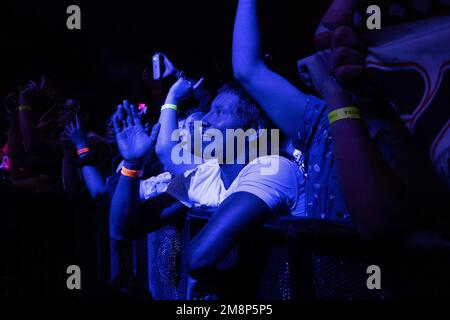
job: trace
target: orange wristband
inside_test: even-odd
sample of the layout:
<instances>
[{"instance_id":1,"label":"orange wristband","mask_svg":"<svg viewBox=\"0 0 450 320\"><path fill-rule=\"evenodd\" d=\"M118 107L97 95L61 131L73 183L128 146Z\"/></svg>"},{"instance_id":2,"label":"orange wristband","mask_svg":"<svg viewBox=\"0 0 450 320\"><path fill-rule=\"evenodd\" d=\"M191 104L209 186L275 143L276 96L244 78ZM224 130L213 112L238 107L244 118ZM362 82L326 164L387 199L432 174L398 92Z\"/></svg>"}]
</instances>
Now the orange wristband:
<instances>
[{"instance_id":1,"label":"orange wristband","mask_svg":"<svg viewBox=\"0 0 450 320\"><path fill-rule=\"evenodd\" d=\"M128 169L123 166L122 167L121 172L124 176L132 178L140 178L142 170L132 170Z\"/></svg>"},{"instance_id":2,"label":"orange wristband","mask_svg":"<svg viewBox=\"0 0 450 320\"><path fill-rule=\"evenodd\" d=\"M90 148L86 147L87 148L82 148L78 150L77 151L78 156L80 156L89 152L90 150Z\"/></svg>"}]
</instances>

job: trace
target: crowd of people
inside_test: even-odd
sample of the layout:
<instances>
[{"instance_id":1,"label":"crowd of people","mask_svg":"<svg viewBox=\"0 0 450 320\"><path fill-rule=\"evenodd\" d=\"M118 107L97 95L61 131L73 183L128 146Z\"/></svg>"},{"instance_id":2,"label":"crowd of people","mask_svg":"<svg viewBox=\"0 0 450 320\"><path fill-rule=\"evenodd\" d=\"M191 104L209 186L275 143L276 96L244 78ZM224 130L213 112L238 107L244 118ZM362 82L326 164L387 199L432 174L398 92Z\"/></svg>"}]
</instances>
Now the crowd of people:
<instances>
[{"instance_id":1,"label":"crowd of people","mask_svg":"<svg viewBox=\"0 0 450 320\"><path fill-rule=\"evenodd\" d=\"M225 84L214 97L203 85L205 79L194 79L179 69L162 53L164 72L160 80L153 80L152 69L144 69L143 78L159 107L149 107L131 97L122 101L106 121L103 131L91 123L93 116L82 95L60 96L50 78L43 76L38 82L30 81L4 99L9 123L6 143L2 150L1 175L18 199L26 192L40 198L39 223L36 216L25 217L36 239L46 232L53 234L48 255L67 253L55 266L62 278L71 258L67 245L80 249L69 234L48 227L47 220L60 221L58 215L42 218L48 205L61 215L68 214L70 203L82 204L83 209L101 206L108 235L100 244L110 254L108 283L123 293L134 289L135 258L132 241L148 235L149 290L154 299L213 299L222 297L214 285L222 275L219 265L239 243L241 239L270 219L289 214L299 219L316 219L354 226L362 237L373 239L404 238L421 229L432 229L449 235L448 212L449 160L437 164L430 160L430 146L417 143L422 139L405 124L403 115L374 84L367 69L367 58L370 53L366 39L350 25L358 1L335 0L324 15L315 37L317 52L300 60L298 66L300 77L309 91L303 92L269 67L262 47L256 0L240 0L235 20L232 49L232 66L235 79ZM183 222L188 211L201 211L211 215L205 226L182 247ZM163 246L172 253L164 263L159 253ZM180 290L181 273L188 278L188 288ZM240 137L236 132L244 132L242 147L235 147ZM170 277L161 280L161 268L165 268ZM171 84L170 89L164 90L161 79ZM60 223L76 224L76 219L66 219ZM448 156L449 145L444 141L444 153Z\"/></svg>"}]
</instances>

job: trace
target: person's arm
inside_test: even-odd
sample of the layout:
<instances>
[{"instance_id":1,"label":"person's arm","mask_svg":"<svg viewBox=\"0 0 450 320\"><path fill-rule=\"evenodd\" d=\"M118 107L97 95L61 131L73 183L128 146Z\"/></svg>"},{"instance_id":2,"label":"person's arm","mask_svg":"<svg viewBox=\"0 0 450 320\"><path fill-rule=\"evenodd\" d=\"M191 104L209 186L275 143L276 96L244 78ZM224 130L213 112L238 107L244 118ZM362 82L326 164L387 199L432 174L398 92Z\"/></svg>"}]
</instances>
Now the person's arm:
<instances>
[{"instance_id":1,"label":"person's arm","mask_svg":"<svg viewBox=\"0 0 450 320\"><path fill-rule=\"evenodd\" d=\"M330 49L332 46L333 31L340 27L347 26L351 26L353 14L353 11L358 1L356 0L333 0L333 1L322 18L318 27L316 31L315 39L315 43L318 49L321 50Z\"/></svg>"},{"instance_id":2,"label":"person's arm","mask_svg":"<svg viewBox=\"0 0 450 320\"><path fill-rule=\"evenodd\" d=\"M260 28L258 24L257 9L257 0L240 0L238 6L233 36L233 56L232 61L235 78L240 82L249 93L259 104L272 121L287 135L291 138L296 138L299 130L302 124L301 120L307 103L307 95L304 94L288 81L268 68L265 63L260 41ZM292 119L298 119L298 121L292 121Z\"/></svg>"},{"instance_id":3,"label":"person's arm","mask_svg":"<svg viewBox=\"0 0 450 320\"><path fill-rule=\"evenodd\" d=\"M122 175L121 176L117 185L111 202L110 217L110 235L112 239L120 241L128 241L133 238L131 230L135 228L140 203L139 190L139 178L133 178ZM142 168L141 166L133 163L125 162L124 166L129 169L137 170Z\"/></svg>"},{"instance_id":4,"label":"person's arm","mask_svg":"<svg viewBox=\"0 0 450 320\"><path fill-rule=\"evenodd\" d=\"M106 196L107 194L106 182L105 179L98 168L94 166L90 165L86 165L81 168L83 179L90 194L93 199L96 200L100 199ZM80 125L78 117L76 116L74 121L73 121L66 126L64 132L67 137L73 144L77 150L82 150L88 148L89 146L88 140L85 134Z\"/></svg>"},{"instance_id":5,"label":"person's arm","mask_svg":"<svg viewBox=\"0 0 450 320\"><path fill-rule=\"evenodd\" d=\"M67 197L72 200L76 199L81 193L82 185L79 173L78 168L74 165L73 160L75 157L73 148L70 142L65 142L64 152L64 156L62 160L62 175L63 189Z\"/></svg>"},{"instance_id":6,"label":"person's arm","mask_svg":"<svg viewBox=\"0 0 450 320\"><path fill-rule=\"evenodd\" d=\"M31 99L34 94L36 94L37 89L36 84L30 81L20 92L19 97L19 120L21 133L23 141L24 148L26 152L32 152L36 151L40 143L39 139L39 135L33 122L32 116L31 105Z\"/></svg>"},{"instance_id":7,"label":"person's arm","mask_svg":"<svg viewBox=\"0 0 450 320\"><path fill-rule=\"evenodd\" d=\"M139 206L140 202L139 189L140 177L138 173L142 170L144 161L152 151L156 142L160 126L157 123L153 128L150 137L145 131L141 123L134 105L129 105L128 101L124 101L123 105L119 106L117 111L114 116L114 123L119 150L124 160L124 164L122 169L122 173L112 199L110 213L110 235L112 239L126 241L131 238L130 232L137 224L139 213Z\"/></svg>"},{"instance_id":8,"label":"person's arm","mask_svg":"<svg viewBox=\"0 0 450 320\"><path fill-rule=\"evenodd\" d=\"M22 141L21 137L19 121L19 115L15 110L11 115L11 122L10 127L8 133L8 146L10 155L11 163L11 177L16 177L19 173L18 171L20 167L24 162L25 152Z\"/></svg>"},{"instance_id":9,"label":"person's arm","mask_svg":"<svg viewBox=\"0 0 450 320\"><path fill-rule=\"evenodd\" d=\"M269 207L265 202L255 195L247 192L237 192L228 197L219 207L203 229L189 242L185 254L186 262L189 274L195 279L199 279L208 275L209 271L213 270L217 263L221 261L239 241L244 234L264 221L269 215L271 211Z\"/></svg>"},{"instance_id":10,"label":"person's arm","mask_svg":"<svg viewBox=\"0 0 450 320\"><path fill-rule=\"evenodd\" d=\"M13 187L23 189L33 189L37 187L46 186L54 182L48 175L41 175L34 177L30 177L24 178L22 173L20 171L21 168L26 167L31 167L26 163L36 164L35 161L42 165L50 163L44 159L32 157L25 152L21 137L18 111L14 111L11 115L11 125L8 134L8 145L11 162L11 169L10 182Z\"/></svg>"},{"instance_id":11,"label":"person's arm","mask_svg":"<svg viewBox=\"0 0 450 320\"><path fill-rule=\"evenodd\" d=\"M49 154L47 153L62 155L64 148L62 142L55 140L46 140L41 137L33 120L31 108L31 99L33 95L35 95L38 89L37 86L34 82L30 81L20 92L19 97L19 117L20 129L23 141L25 151L28 153L33 153L42 155Z\"/></svg>"},{"instance_id":12,"label":"person's arm","mask_svg":"<svg viewBox=\"0 0 450 320\"><path fill-rule=\"evenodd\" d=\"M99 200L107 195L106 181L98 168L94 166L87 166L82 166L82 174L83 178L91 196L95 200Z\"/></svg>"},{"instance_id":13,"label":"person's arm","mask_svg":"<svg viewBox=\"0 0 450 320\"><path fill-rule=\"evenodd\" d=\"M156 153L163 164L172 174L177 175L195 167L197 164L177 164L173 162L172 155L172 151L175 146L181 142L179 141L173 141L172 136L175 131L178 130L178 120L177 111L171 108L166 109L161 111L159 122L161 127L157 142L155 149ZM201 78L196 84L182 76L170 89L166 99L165 104L169 104L179 106L180 102L193 94L200 86L203 81Z\"/></svg>"},{"instance_id":14,"label":"person's arm","mask_svg":"<svg viewBox=\"0 0 450 320\"><path fill-rule=\"evenodd\" d=\"M390 130L396 140L404 141L400 147L392 151L394 156L393 163L387 163L383 158L373 142L363 120L346 118L332 123L331 128L338 179L347 206L361 234L368 237L376 237L391 234L407 230L414 222L416 205L424 193L419 191L432 185L420 186L416 181L427 181L421 177L428 173L425 167L419 164L419 157L405 134L394 123L390 123ZM327 102L328 112L353 105L353 100L338 81L330 76L331 56L329 52L319 52L309 59L308 68L311 74L315 87L323 96Z\"/></svg>"}]
</instances>

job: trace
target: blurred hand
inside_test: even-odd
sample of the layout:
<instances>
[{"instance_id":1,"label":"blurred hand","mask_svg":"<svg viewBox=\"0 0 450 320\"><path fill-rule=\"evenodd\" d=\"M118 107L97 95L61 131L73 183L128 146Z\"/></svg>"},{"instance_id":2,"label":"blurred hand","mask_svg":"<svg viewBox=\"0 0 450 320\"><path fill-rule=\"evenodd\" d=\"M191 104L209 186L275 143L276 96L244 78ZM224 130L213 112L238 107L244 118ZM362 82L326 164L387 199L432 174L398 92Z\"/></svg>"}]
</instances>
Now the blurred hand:
<instances>
[{"instance_id":1,"label":"blurred hand","mask_svg":"<svg viewBox=\"0 0 450 320\"><path fill-rule=\"evenodd\" d=\"M314 39L318 50L323 50L331 48L332 40L332 32L337 28L341 26L350 26L352 22L353 12L357 4L357 0L333 0L333 1L322 18Z\"/></svg>"},{"instance_id":2,"label":"blurred hand","mask_svg":"<svg viewBox=\"0 0 450 320\"><path fill-rule=\"evenodd\" d=\"M5 96L5 97L3 101L5 109L8 115L14 113L18 106L18 97L16 93L14 92L12 92Z\"/></svg>"},{"instance_id":3,"label":"blurred hand","mask_svg":"<svg viewBox=\"0 0 450 320\"><path fill-rule=\"evenodd\" d=\"M165 70L162 76L162 78L166 78L172 76L176 76L177 72L179 71L168 58L165 54L158 52L155 54L160 54L163 58Z\"/></svg>"},{"instance_id":4,"label":"blurred hand","mask_svg":"<svg viewBox=\"0 0 450 320\"><path fill-rule=\"evenodd\" d=\"M88 144L86 136L80 125L80 123L78 117L79 116L75 116L75 119L65 126L64 133L63 137L65 137L71 141L75 146L78 149L84 148L88 146Z\"/></svg>"},{"instance_id":5,"label":"blurred hand","mask_svg":"<svg viewBox=\"0 0 450 320\"><path fill-rule=\"evenodd\" d=\"M316 90L319 95L325 99L329 108L341 107L352 102L352 97L346 91L340 82L332 75L332 54L330 50L325 51L321 51L300 61L300 69L306 73L307 72L309 80Z\"/></svg>"},{"instance_id":6,"label":"blurred hand","mask_svg":"<svg viewBox=\"0 0 450 320\"><path fill-rule=\"evenodd\" d=\"M342 26L334 30L332 40L332 72L337 79L345 83L350 83L359 81L364 75L366 64L366 58L367 54L366 50L366 46L357 34L353 30L353 29L347 26Z\"/></svg>"},{"instance_id":7,"label":"blurred hand","mask_svg":"<svg viewBox=\"0 0 450 320\"><path fill-rule=\"evenodd\" d=\"M47 130L53 130L57 128L58 124L58 117L57 112L58 114L59 105L55 104L54 104L42 115L38 121L37 127L38 129Z\"/></svg>"},{"instance_id":8,"label":"blurred hand","mask_svg":"<svg viewBox=\"0 0 450 320\"><path fill-rule=\"evenodd\" d=\"M168 96L169 97L174 100L174 104L187 99L192 96L196 90L200 87L204 80L202 77L199 81L195 82L195 80L190 78L180 77L172 86L169 91Z\"/></svg>"},{"instance_id":9,"label":"blurred hand","mask_svg":"<svg viewBox=\"0 0 450 320\"><path fill-rule=\"evenodd\" d=\"M41 76L41 82L39 88L39 93L50 98L54 98L56 95L56 91L54 83L51 79L45 76Z\"/></svg>"},{"instance_id":10,"label":"blurred hand","mask_svg":"<svg viewBox=\"0 0 450 320\"><path fill-rule=\"evenodd\" d=\"M123 104L119 105L116 112L113 117L116 134L116 137L119 150L124 160L141 164L145 159L154 149L159 131L160 125L156 124L153 128L150 134L147 134L139 119L136 107L133 105L129 105L128 101L124 100Z\"/></svg>"},{"instance_id":11,"label":"blurred hand","mask_svg":"<svg viewBox=\"0 0 450 320\"><path fill-rule=\"evenodd\" d=\"M38 87L35 82L34 82L30 80L25 86L20 88L19 97L19 105L29 105L31 101L31 99L38 91Z\"/></svg>"},{"instance_id":12,"label":"blurred hand","mask_svg":"<svg viewBox=\"0 0 450 320\"><path fill-rule=\"evenodd\" d=\"M319 50L333 49L332 68L332 72L339 81L346 83L353 83L359 81L364 74L365 69L366 51L366 46L362 40L351 27L354 10L358 2L355 0L334 0L323 17L315 36L315 44Z\"/></svg>"}]
</instances>

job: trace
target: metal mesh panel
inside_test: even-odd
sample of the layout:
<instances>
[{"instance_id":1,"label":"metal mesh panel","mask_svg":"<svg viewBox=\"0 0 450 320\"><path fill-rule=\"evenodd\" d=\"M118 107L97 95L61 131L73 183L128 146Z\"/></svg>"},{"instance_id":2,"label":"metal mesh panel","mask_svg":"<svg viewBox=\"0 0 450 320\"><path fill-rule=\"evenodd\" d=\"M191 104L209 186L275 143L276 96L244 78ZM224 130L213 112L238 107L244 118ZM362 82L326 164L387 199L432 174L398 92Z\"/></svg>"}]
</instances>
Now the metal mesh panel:
<instances>
[{"instance_id":1,"label":"metal mesh panel","mask_svg":"<svg viewBox=\"0 0 450 320\"><path fill-rule=\"evenodd\" d=\"M385 299L385 290L369 290L366 285L367 278L366 269L368 264L360 261L350 260L345 258L339 257L320 255L314 255L312 260L313 268L313 272L314 294L316 299L325 300L380 300Z\"/></svg>"},{"instance_id":2,"label":"metal mesh panel","mask_svg":"<svg viewBox=\"0 0 450 320\"><path fill-rule=\"evenodd\" d=\"M180 259L182 244L181 230L176 226L168 225L148 235L149 282L149 289L152 295L155 300L176 300L181 298L178 290L178 286L180 281Z\"/></svg>"},{"instance_id":3,"label":"metal mesh panel","mask_svg":"<svg viewBox=\"0 0 450 320\"><path fill-rule=\"evenodd\" d=\"M292 277L290 264L288 260L288 253L286 247L273 246L270 251L270 255L264 272L258 293L258 299L290 300L292 299Z\"/></svg>"}]
</instances>

